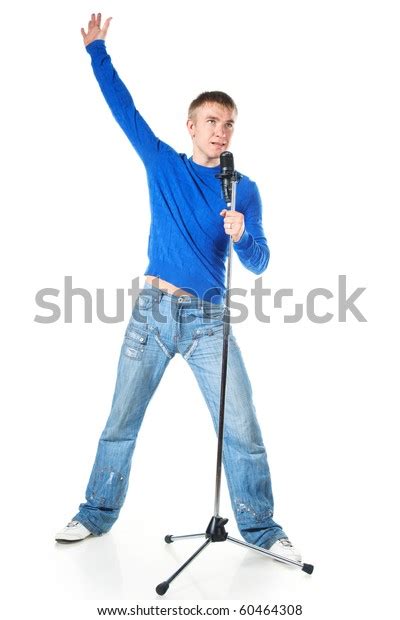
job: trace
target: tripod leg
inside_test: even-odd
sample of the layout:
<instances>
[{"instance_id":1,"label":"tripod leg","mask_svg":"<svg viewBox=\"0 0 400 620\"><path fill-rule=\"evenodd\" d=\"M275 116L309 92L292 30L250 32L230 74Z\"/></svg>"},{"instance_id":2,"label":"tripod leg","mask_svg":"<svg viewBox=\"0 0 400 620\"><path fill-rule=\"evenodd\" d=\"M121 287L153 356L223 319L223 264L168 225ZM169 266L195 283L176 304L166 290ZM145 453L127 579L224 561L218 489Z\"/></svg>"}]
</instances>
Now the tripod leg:
<instances>
[{"instance_id":1,"label":"tripod leg","mask_svg":"<svg viewBox=\"0 0 400 620\"><path fill-rule=\"evenodd\" d=\"M309 574L313 573L313 565L307 564L297 561L288 559L283 556L274 553L269 551L268 550L234 538L228 535L227 539L234 543L244 547L249 548L256 551L268 556L273 559L277 560L281 562L299 567L305 572Z\"/></svg>"},{"instance_id":2,"label":"tripod leg","mask_svg":"<svg viewBox=\"0 0 400 620\"><path fill-rule=\"evenodd\" d=\"M175 540L186 539L203 538L205 537L205 533L201 533L203 534L183 535L178 536L172 535L166 535L164 539L166 543L170 544L171 543Z\"/></svg>"},{"instance_id":3,"label":"tripod leg","mask_svg":"<svg viewBox=\"0 0 400 620\"><path fill-rule=\"evenodd\" d=\"M171 577L157 586L156 589L157 594L161 595L165 594L168 589L171 582L191 563L206 547L211 541L211 539L207 539L205 543L181 566Z\"/></svg>"}]
</instances>

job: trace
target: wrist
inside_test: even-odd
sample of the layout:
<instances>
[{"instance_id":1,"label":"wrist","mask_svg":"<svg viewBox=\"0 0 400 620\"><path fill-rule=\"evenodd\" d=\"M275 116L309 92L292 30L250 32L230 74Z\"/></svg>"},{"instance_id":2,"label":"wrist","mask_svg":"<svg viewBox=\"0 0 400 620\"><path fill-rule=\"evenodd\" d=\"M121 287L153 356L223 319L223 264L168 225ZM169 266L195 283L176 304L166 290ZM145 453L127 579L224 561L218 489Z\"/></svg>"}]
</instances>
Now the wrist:
<instances>
[{"instance_id":1,"label":"wrist","mask_svg":"<svg viewBox=\"0 0 400 620\"><path fill-rule=\"evenodd\" d=\"M243 225L243 227L239 233L238 235L232 236L233 241L234 243L238 243L241 239L243 236L245 231L245 227Z\"/></svg>"},{"instance_id":2,"label":"wrist","mask_svg":"<svg viewBox=\"0 0 400 620\"><path fill-rule=\"evenodd\" d=\"M95 39L94 39L88 43L85 44L85 48L87 49L90 47L94 47L92 48L104 46L105 44L105 39L103 38L97 38ZM102 45L97 45L100 44Z\"/></svg>"}]
</instances>

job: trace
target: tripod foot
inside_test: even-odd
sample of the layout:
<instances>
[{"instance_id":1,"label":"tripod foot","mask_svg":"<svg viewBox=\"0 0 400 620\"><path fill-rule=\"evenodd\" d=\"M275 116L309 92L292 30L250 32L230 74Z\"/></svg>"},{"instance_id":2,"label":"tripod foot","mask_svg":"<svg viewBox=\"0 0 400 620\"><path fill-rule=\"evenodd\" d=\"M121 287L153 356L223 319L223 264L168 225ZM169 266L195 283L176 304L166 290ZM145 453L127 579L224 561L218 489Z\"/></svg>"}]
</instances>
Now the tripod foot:
<instances>
[{"instance_id":1,"label":"tripod foot","mask_svg":"<svg viewBox=\"0 0 400 620\"><path fill-rule=\"evenodd\" d=\"M170 544L171 543L173 542L172 537L172 535L166 535L164 539L166 543Z\"/></svg>"},{"instance_id":2,"label":"tripod foot","mask_svg":"<svg viewBox=\"0 0 400 620\"><path fill-rule=\"evenodd\" d=\"M169 582L166 581L161 583L156 587L156 590L157 594L162 595L164 595L167 591L169 588Z\"/></svg>"},{"instance_id":3,"label":"tripod foot","mask_svg":"<svg viewBox=\"0 0 400 620\"><path fill-rule=\"evenodd\" d=\"M313 565L304 563L302 567L302 570L308 574L312 574L314 569L314 567Z\"/></svg>"}]
</instances>

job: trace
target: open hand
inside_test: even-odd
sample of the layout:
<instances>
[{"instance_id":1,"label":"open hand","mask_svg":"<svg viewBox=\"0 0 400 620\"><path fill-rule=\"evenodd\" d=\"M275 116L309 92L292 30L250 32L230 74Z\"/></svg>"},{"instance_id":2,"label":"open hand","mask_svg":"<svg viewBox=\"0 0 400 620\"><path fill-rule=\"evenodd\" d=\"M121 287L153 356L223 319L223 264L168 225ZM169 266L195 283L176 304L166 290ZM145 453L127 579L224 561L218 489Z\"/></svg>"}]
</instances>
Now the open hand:
<instances>
[{"instance_id":1,"label":"open hand","mask_svg":"<svg viewBox=\"0 0 400 620\"><path fill-rule=\"evenodd\" d=\"M97 39L104 40L106 37L109 25L111 21L112 17L107 18L104 23L103 27L101 27L101 13L98 13L97 16L93 13L89 22L88 23L88 33L85 32L84 28L81 28L81 32L85 46L89 45L92 42Z\"/></svg>"}]
</instances>

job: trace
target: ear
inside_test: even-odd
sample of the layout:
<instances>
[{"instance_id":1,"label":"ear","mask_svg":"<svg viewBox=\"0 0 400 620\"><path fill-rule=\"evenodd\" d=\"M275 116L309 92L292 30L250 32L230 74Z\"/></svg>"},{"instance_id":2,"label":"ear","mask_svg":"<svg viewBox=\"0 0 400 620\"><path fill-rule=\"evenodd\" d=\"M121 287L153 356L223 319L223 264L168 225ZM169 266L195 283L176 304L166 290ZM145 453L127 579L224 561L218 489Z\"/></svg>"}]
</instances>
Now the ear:
<instances>
[{"instance_id":1,"label":"ear","mask_svg":"<svg viewBox=\"0 0 400 620\"><path fill-rule=\"evenodd\" d=\"M189 118L187 121L186 125L190 135L193 139L194 136L195 130L195 124L193 120Z\"/></svg>"}]
</instances>

